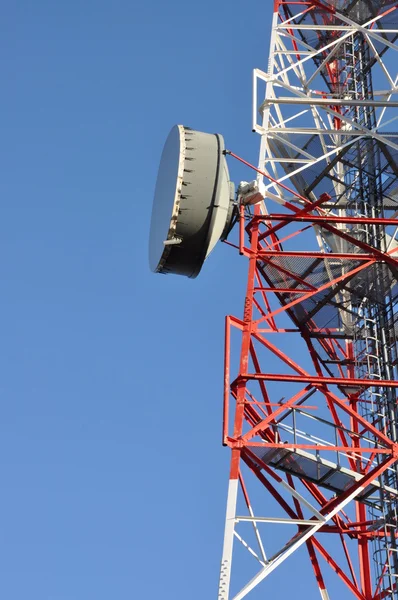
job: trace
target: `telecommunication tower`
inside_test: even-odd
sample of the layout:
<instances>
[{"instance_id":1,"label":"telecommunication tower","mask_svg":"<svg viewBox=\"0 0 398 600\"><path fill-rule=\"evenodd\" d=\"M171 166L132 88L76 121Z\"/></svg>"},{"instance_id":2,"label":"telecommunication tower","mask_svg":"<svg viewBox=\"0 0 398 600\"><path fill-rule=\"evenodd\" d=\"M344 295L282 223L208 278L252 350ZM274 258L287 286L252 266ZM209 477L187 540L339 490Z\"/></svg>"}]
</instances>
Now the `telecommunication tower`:
<instances>
[{"instance_id":1,"label":"telecommunication tower","mask_svg":"<svg viewBox=\"0 0 398 600\"><path fill-rule=\"evenodd\" d=\"M199 133L180 126L172 130L163 154L156 191L151 233L152 269L195 277L218 239L226 239L236 221L239 253L248 259L248 273L243 317L226 317L223 442L232 451L218 600L237 600L266 591L267 577L298 551L307 553L322 600L334 599L331 572L357 600L397 600L398 596L398 154L397 111L398 3L390 0L274 0L268 71L255 69L253 81L253 129L262 136L256 180L239 184L235 200L224 155L243 160L224 148L222 136Z\"/></svg>"}]
</instances>

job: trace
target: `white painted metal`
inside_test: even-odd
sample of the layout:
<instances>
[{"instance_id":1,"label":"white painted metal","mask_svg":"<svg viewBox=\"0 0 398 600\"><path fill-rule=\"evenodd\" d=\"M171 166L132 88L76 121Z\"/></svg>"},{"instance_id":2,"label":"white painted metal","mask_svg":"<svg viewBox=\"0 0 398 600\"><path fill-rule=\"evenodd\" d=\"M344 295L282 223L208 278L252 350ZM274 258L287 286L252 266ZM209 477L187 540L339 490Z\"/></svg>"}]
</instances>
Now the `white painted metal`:
<instances>
[{"instance_id":1,"label":"white painted metal","mask_svg":"<svg viewBox=\"0 0 398 600\"><path fill-rule=\"evenodd\" d=\"M336 15L346 26L294 25L291 18L281 23L275 11L272 23L268 70L253 69L252 129L261 135L258 168L281 183L294 179L296 188L302 194L307 182L307 175L313 167L320 164L329 165L336 196L342 196L340 165L332 166L335 156L360 140L371 137L394 151L398 151L398 134L386 131L398 118L391 115L391 109L398 107L398 77L392 73L377 48L381 44L397 52L398 45L382 37L387 33L398 33L398 29L378 29L378 16L361 25L337 12ZM230 600L230 582L234 536L262 566L258 574L240 590L233 600L241 600L316 533L322 527L363 491L364 487L359 487L327 515L323 515L302 495L283 480L272 483L296 499L302 509L307 509L314 515L314 519L288 519L257 514L250 505L247 516L236 514L238 490L238 481L230 482L229 489L219 596L219 600ZM363 34L384 79L379 90L374 91L374 99L337 98L320 86L320 76L327 60L337 55L345 42L359 32ZM307 529L268 559L267 538L264 534L268 523L281 525L292 524L308 525ZM314 45L295 37L300 51L293 51L289 45L293 38L291 31L300 29L312 32L331 30L343 32L336 40L324 45ZM265 198L262 208L263 214L267 214L267 200L282 205L291 200L281 188L259 174L257 178L258 186L246 192L260 191ZM371 130L331 107L351 106L372 107L377 110L377 126ZM252 523L261 552L256 552L236 529L237 524L248 527ZM315 136L320 152L313 153L297 141L297 136ZM341 215L346 201L343 197L338 206L331 205L322 207L331 215ZM360 481L361 477L355 472L321 458L322 464L331 465L345 473L351 473L353 480ZM322 600L329 600L328 590L319 588ZM315 438L296 430L294 434L310 440ZM341 129L337 131L333 124L335 117L341 121ZM264 98L259 98L260 89L264 89ZM373 485L378 488L381 484L374 480ZM376 462L372 459L369 464L376 467ZM320 61L316 67L314 60L318 57ZM305 457L310 453L297 451ZM321 236L317 237L322 248Z\"/></svg>"},{"instance_id":2,"label":"white painted metal","mask_svg":"<svg viewBox=\"0 0 398 600\"><path fill-rule=\"evenodd\" d=\"M383 38L377 28L378 17L373 18L363 25L356 23L338 12L337 17L348 24L343 26L292 25L291 19L278 23L274 16L268 73L256 68L253 73L253 130L258 132L262 137L258 167L282 182L300 173L305 178L305 170L321 162L330 163L334 155L353 143L354 139L364 135L369 136L369 129L362 127L347 116L342 115L331 109L330 105L358 105L365 106L369 105L382 109L377 128L371 132L374 138L397 151L398 147L391 138L380 131L386 121L384 109L398 107L398 102L391 99L398 93L396 76L391 74L375 46L375 40L396 51L398 46ZM313 61L318 55L324 55L325 50L337 51L343 42L361 30L370 42L370 46L386 80L386 87L381 93L385 96L383 100L362 101L329 97L320 97L318 87L310 87L315 84L326 58L316 70ZM302 159L302 165L285 174L283 166L289 158L273 151L270 141L279 139L286 149L289 143L289 136L296 134L306 135L310 133L317 135L324 153ZM294 39L299 45L300 60L291 50L286 48L284 41L293 39L288 30L305 29L312 31L329 29L345 32L334 41L316 48L298 38ZM260 107L261 123L259 123L255 106L259 90L258 79L266 84L265 99ZM308 106L306 113L308 119L313 119L314 127L298 127L293 124L303 116L302 105ZM343 129L338 132L329 125L332 117L338 117L343 123ZM265 190L272 190L279 196L281 191L275 191L275 185L265 181ZM382 32L396 33L397 29L389 29ZM331 146L331 141L335 141L344 138L344 144L338 141ZM282 94L284 90L289 92L289 98ZM284 112L284 105L289 108L289 114ZM291 109L297 107L292 116ZM263 177L258 175L259 181L263 181ZM292 163L300 161L296 159Z\"/></svg>"},{"instance_id":3,"label":"white painted metal","mask_svg":"<svg viewBox=\"0 0 398 600\"><path fill-rule=\"evenodd\" d=\"M329 595L326 589L320 589L321 599L324 600L329 600Z\"/></svg>"},{"instance_id":4,"label":"white painted metal","mask_svg":"<svg viewBox=\"0 0 398 600\"><path fill-rule=\"evenodd\" d=\"M238 480L231 479L229 482L227 504L223 551L221 565L219 586L218 599L221 600L228 600L231 574L233 547L234 531L236 512L238 488Z\"/></svg>"},{"instance_id":5,"label":"white painted metal","mask_svg":"<svg viewBox=\"0 0 398 600\"><path fill-rule=\"evenodd\" d=\"M313 526L309 527L307 531L295 537L294 542L287 544L285 548L281 549L280 553L271 558L268 563L232 600L241 600L274 570L321 528L324 524L328 522L350 502L359 494L363 491L364 487L359 487L326 516L323 521L315 521Z\"/></svg>"}]
</instances>

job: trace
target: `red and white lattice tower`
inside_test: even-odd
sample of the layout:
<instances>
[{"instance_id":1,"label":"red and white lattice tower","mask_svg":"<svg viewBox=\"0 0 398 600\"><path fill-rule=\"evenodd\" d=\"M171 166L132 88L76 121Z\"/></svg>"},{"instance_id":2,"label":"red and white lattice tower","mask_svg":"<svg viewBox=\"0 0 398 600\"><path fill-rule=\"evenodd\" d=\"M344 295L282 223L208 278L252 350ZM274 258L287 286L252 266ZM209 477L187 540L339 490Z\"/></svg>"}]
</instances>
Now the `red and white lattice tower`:
<instances>
[{"instance_id":1,"label":"red and white lattice tower","mask_svg":"<svg viewBox=\"0 0 398 600\"><path fill-rule=\"evenodd\" d=\"M261 597L267 597L268 576L283 563L306 551L322 598L336 598L328 569L346 586L347 595L363 600L398 599L398 431L398 342L398 142L397 125L398 3L387 0L275 0L268 71L254 70L253 129L262 136L256 184L241 187L239 250L248 260L247 290L243 318L226 317L225 383L223 443L231 448L231 463L219 592L219 600L243 599L259 586ZM232 345L241 347L238 361Z\"/></svg>"}]
</instances>

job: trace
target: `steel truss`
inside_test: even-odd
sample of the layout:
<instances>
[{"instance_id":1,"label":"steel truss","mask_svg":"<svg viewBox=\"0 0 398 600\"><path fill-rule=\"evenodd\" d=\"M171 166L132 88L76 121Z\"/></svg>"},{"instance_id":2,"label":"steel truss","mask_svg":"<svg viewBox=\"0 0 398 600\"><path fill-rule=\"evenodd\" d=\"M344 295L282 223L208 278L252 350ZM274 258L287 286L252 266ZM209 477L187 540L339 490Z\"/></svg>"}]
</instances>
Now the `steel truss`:
<instances>
[{"instance_id":1,"label":"steel truss","mask_svg":"<svg viewBox=\"0 0 398 600\"><path fill-rule=\"evenodd\" d=\"M262 135L257 180L265 200L262 204L240 205L239 252L249 260L244 318L226 317L226 331L223 443L231 448L231 465L219 592L219 600L241 600L300 548L307 552L322 599L329 599L327 566L358 600L398 599L398 473L398 414L396 389L398 385L398 245L397 239L398 191L397 76L398 3L380 0L333 0L275 1L268 72L254 71L253 129ZM246 558L240 562L234 542L257 563L257 572L246 578ZM239 361L233 348L239 335Z\"/></svg>"}]
</instances>

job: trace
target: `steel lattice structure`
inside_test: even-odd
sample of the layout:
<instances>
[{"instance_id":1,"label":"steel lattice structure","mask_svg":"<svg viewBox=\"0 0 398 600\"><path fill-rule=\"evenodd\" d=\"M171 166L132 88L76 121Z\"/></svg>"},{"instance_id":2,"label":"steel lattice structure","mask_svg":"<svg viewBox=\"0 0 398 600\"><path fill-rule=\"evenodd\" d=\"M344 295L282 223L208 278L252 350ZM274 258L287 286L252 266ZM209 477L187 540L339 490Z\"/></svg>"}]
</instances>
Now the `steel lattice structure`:
<instances>
[{"instance_id":1,"label":"steel lattice structure","mask_svg":"<svg viewBox=\"0 0 398 600\"><path fill-rule=\"evenodd\" d=\"M329 567L358 600L398 599L398 550L397 527L398 483L398 415L397 400L398 374L398 243L397 238L398 192L397 75L398 3L386 0L275 0L268 71L254 70L253 129L261 135L257 184L265 202L240 202L239 250L248 260L248 281L243 318L227 316L223 443L231 448L231 465L219 593L219 600L241 600L281 564L300 548L307 551L322 599L334 596L328 589ZM250 554L257 571L245 578L247 560L240 562L236 547ZM240 357L235 365L231 345L239 335Z\"/></svg>"}]
</instances>

